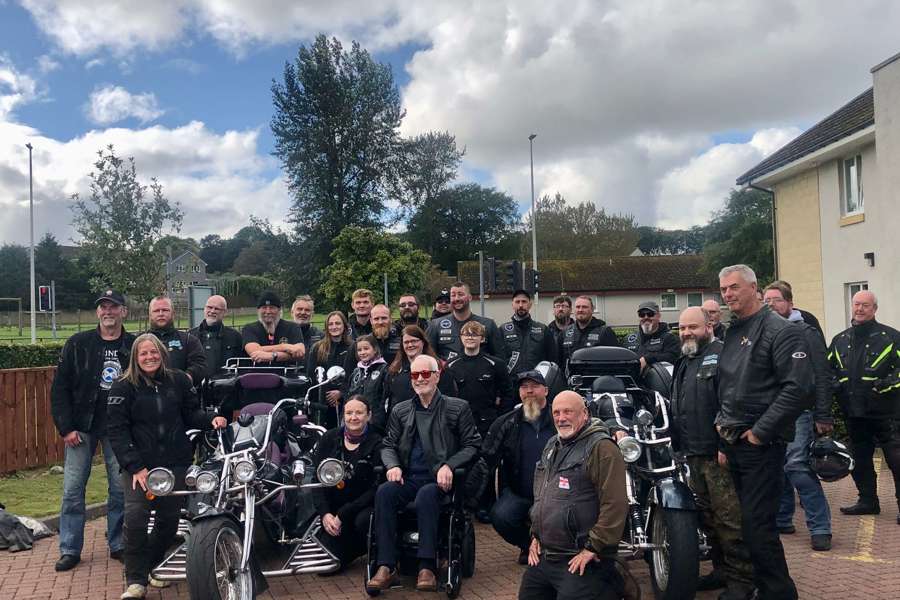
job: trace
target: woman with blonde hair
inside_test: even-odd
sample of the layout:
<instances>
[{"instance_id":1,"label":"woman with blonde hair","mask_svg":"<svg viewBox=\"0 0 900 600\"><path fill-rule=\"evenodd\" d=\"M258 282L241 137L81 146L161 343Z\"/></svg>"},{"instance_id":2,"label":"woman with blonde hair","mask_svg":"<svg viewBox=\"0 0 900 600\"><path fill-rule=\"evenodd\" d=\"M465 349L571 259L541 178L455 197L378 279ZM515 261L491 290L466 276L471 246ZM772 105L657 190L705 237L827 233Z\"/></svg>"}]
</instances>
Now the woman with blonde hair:
<instances>
[{"instance_id":1,"label":"woman with blonde hair","mask_svg":"<svg viewBox=\"0 0 900 600\"><path fill-rule=\"evenodd\" d=\"M124 557L127 588L121 598L143 598L146 594L146 586L165 587L169 584L150 578L150 570L162 560L175 538L184 496L168 496L156 498L148 492L147 479L149 470L163 466L175 474L176 489L183 485L186 469L192 462L193 448L185 432L191 428L199 429L224 428L227 420L220 416L211 417L201 409L195 388L185 373L167 366L168 351L154 334L143 334L135 339L126 372L110 389L107 408L109 440L122 470L122 485L125 501L124 534L125 540ZM151 535L147 533L150 510L155 510L155 523Z\"/></svg>"}]
</instances>

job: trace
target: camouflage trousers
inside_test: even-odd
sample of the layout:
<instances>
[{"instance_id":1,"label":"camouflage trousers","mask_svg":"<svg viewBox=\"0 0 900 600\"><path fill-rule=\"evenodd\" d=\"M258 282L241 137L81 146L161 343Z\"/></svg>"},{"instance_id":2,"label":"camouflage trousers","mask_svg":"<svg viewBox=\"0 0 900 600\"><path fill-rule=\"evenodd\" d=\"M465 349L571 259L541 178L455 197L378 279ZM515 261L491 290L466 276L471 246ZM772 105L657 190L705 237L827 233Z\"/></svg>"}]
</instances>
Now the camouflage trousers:
<instances>
[{"instance_id":1,"label":"camouflage trousers","mask_svg":"<svg viewBox=\"0 0 900 600\"><path fill-rule=\"evenodd\" d=\"M748 550L741 537L741 514L739 502L731 474L728 468L719 466L716 457L692 456L687 458L690 471L690 485L695 494L700 512L700 522L710 544L714 569L720 570L728 582L753 587L753 569Z\"/></svg>"}]
</instances>

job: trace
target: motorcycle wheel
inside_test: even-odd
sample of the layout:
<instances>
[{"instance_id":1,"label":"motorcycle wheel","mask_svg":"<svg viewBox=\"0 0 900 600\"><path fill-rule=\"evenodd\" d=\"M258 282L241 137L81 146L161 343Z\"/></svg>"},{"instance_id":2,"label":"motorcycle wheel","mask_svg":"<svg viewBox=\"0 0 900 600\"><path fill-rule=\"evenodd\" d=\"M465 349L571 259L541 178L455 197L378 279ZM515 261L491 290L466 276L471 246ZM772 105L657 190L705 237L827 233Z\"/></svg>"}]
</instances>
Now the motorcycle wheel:
<instances>
[{"instance_id":1,"label":"motorcycle wheel","mask_svg":"<svg viewBox=\"0 0 900 600\"><path fill-rule=\"evenodd\" d=\"M699 541L697 535L697 515L691 511L656 507L651 516L650 533L650 542L663 547L651 550L649 559L653 589L656 600L689 600L695 597L697 582L699 575Z\"/></svg>"},{"instance_id":2,"label":"motorcycle wheel","mask_svg":"<svg viewBox=\"0 0 900 600\"><path fill-rule=\"evenodd\" d=\"M192 526L191 542L187 548L186 569L188 586L191 600L253 600L255 594L252 574L249 569L245 572L239 572L242 550L242 533L239 528L232 520L223 517L196 521Z\"/></svg>"}]
</instances>

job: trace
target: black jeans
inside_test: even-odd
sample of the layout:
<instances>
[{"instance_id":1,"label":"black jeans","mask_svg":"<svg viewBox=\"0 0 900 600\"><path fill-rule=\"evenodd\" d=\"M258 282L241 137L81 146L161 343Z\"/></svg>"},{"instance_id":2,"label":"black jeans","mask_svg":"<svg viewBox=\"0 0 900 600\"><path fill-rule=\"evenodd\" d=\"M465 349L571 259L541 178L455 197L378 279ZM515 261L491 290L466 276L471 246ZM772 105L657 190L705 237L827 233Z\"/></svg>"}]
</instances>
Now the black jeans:
<instances>
[{"instance_id":1,"label":"black jeans","mask_svg":"<svg viewBox=\"0 0 900 600\"><path fill-rule=\"evenodd\" d=\"M419 537L417 555L420 560L435 561L437 552L437 539L440 504L445 494L431 476L421 477L404 475L404 483L394 482L386 482L381 484L378 489L375 502L377 553L377 565L392 568L396 565L396 539L398 531L398 512L414 499Z\"/></svg>"},{"instance_id":2,"label":"black jeans","mask_svg":"<svg viewBox=\"0 0 900 600\"><path fill-rule=\"evenodd\" d=\"M529 512L533 502L529 499L521 497L512 492L510 488L504 488L491 510L490 514L493 527L502 538L507 542L522 549L527 549L530 543L529 520Z\"/></svg>"},{"instance_id":3,"label":"black jeans","mask_svg":"<svg viewBox=\"0 0 900 600\"><path fill-rule=\"evenodd\" d=\"M877 476L874 469L873 458L876 445L882 448L886 461L893 475L896 497L900 505L900 420L892 419L848 418L847 423L849 436L852 446L852 454L856 464L851 474L858 490L860 500L869 503L877 503Z\"/></svg>"},{"instance_id":4,"label":"black jeans","mask_svg":"<svg viewBox=\"0 0 900 600\"><path fill-rule=\"evenodd\" d=\"M523 600L619 600L622 596L624 584L620 575L616 572L612 559L603 559L588 564L583 575L569 573L568 568L569 557L560 557L548 558L542 554L538 565L528 567L521 580L518 598Z\"/></svg>"},{"instance_id":5,"label":"black jeans","mask_svg":"<svg viewBox=\"0 0 900 600\"><path fill-rule=\"evenodd\" d=\"M373 507L368 507L361 510L350 518L341 522L340 536L334 537L327 533L323 526L318 536L321 541L341 562L342 569L358 557L366 553L369 522Z\"/></svg>"},{"instance_id":6,"label":"black jeans","mask_svg":"<svg viewBox=\"0 0 900 600\"><path fill-rule=\"evenodd\" d=\"M122 485L125 500L124 529L125 544L124 554L126 585L137 584L147 586L150 571L165 557L165 553L175 540L181 509L184 505L185 496L174 496L158 497L153 500L147 500L144 491L137 484L136 489L132 489L132 475L126 471L122 471ZM186 467L172 468L176 482L176 489L183 489L183 485ZM155 522L153 532L148 536L147 529L151 510L155 510Z\"/></svg>"},{"instance_id":7,"label":"black jeans","mask_svg":"<svg viewBox=\"0 0 900 600\"><path fill-rule=\"evenodd\" d=\"M743 539L749 551L754 573L754 583L760 592L760 597L766 600L796 600L798 596L795 585L790 576L776 524L776 518L784 483L785 443L780 441L767 445L757 446L740 439L736 444L727 444L725 450L740 504L742 532Z\"/></svg>"}]
</instances>

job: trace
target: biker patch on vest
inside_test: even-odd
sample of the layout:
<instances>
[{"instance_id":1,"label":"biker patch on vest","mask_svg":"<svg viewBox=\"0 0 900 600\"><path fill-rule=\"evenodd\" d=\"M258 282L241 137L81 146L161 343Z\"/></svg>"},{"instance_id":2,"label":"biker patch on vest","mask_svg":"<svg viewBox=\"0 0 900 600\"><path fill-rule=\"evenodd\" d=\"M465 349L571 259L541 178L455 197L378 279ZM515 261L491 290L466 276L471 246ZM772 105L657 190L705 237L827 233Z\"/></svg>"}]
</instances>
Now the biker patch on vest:
<instances>
[{"instance_id":1,"label":"biker patch on vest","mask_svg":"<svg viewBox=\"0 0 900 600\"><path fill-rule=\"evenodd\" d=\"M109 396L108 399L108 405L118 405L123 403L124 401L124 397L120 396Z\"/></svg>"},{"instance_id":2,"label":"biker patch on vest","mask_svg":"<svg viewBox=\"0 0 900 600\"><path fill-rule=\"evenodd\" d=\"M514 326L512 322L507 322L509 323L504 324L504 329L511 332L514 330Z\"/></svg>"},{"instance_id":3,"label":"biker patch on vest","mask_svg":"<svg viewBox=\"0 0 900 600\"><path fill-rule=\"evenodd\" d=\"M531 329L531 333L534 334L540 334L542 333L542 329L539 327L532 327Z\"/></svg>"},{"instance_id":4,"label":"biker patch on vest","mask_svg":"<svg viewBox=\"0 0 900 600\"><path fill-rule=\"evenodd\" d=\"M662 339L660 338L652 338L649 342L650 346L662 344Z\"/></svg>"},{"instance_id":5,"label":"biker patch on vest","mask_svg":"<svg viewBox=\"0 0 900 600\"><path fill-rule=\"evenodd\" d=\"M373 381L378 379L381 374L381 371L375 371L370 375L370 379L374 380Z\"/></svg>"},{"instance_id":6,"label":"biker patch on vest","mask_svg":"<svg viewBox=\"0 0 900 600\"><path fill-rule=\"evenodd\" d=\"M591 333L587 336L588 341L594 341L594 342L599 340L599 334L597 333Z\"/></svg>"},{"instance_id":7,"label":"biker patch on vest","mask_svg":"<svg viewBox=\"0 0 900 600\"><path fill-rule=\"evenodd\" d=\"M569 490L570 488L569 478L560 476L558 485L559 489Z\"/></svg>"},{"instance_id":8,"label":"biker patch on vest","mask_svg":"<svg viewBox=\"0 0 900 600\"><path fill-rule=\"evenodd\" d=\"M452 322L448 319L444 319L440 321L439 326L443 329L448 329L452 327Z\"/></svg>"},{"instance_id":9,"label":"biker patch on vest","mask_svg":"<svg viewBox=\"0 0 900 600\"><path fill-rule=\"evenodd\" d=\"M353 374L351 380L351 387L356 387L359 383L359 382L363 375L362 374L362 370L356 370Z\"/></svg>"},{"instance_id":10,"label":"biker patch on vest","mask_svg":"<svg viewBox=\"0 0 900 600\"><path fill-rule=\"evenodd\" d=\"M633 343L637 342L638 338L638 334L636 333L631 333L626 337L626 341L629 343Z\"/></svg>"},{"instance_id":11,"label":"biker patch on vest","mask_svg":"<svg viewBox=\"0 0 900 600\"><path fill-rule=\"evenodd\" d=\"M174 348L181 349L182 347L181 341L178 339L172 339L167 342L167 347L171 350Z\"/></svg>"},{"instance_id":12,"label":"biker patch on vest","mask_svg":"<svg viewBox=\"0 0 900 600\"><path fill-rule=\"evenodd\" d=\"M702 366L710 365L710 364L714 365L718 363L718 354L711 354L704 357L702 362Z\"/></svg>"},{"instance_id":13,"label":"biker patch on vest","mask_svg":"<svg viewBox=\"0 0 900 600\"><path fill-rule=\"evenodd\" d=\"M520 351L513 351L508 364L508 370L511 372L517 363L520 355Z\"/></svg>"}]
</instances>

